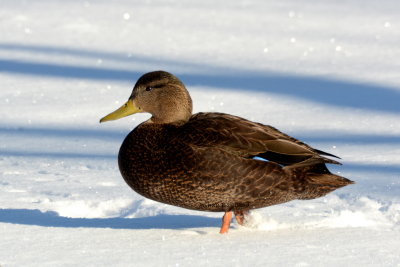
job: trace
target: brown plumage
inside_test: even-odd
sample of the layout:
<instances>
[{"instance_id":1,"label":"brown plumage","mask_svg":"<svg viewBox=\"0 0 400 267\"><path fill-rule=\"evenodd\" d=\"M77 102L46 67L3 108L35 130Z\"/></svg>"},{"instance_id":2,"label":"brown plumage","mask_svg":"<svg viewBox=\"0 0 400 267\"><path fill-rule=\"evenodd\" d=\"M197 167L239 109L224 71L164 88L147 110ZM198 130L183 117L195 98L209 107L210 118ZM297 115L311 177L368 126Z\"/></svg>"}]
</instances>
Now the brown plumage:
<instances>
[{"instance_id":1,"label":"brown plumage","mask_svg":"<svg viewBox=\"0 0 400 267\"><path fill-rule=\"evenodd\" d=\"M182 82L171 74L160 70L143 75L137 82L127 103L119 109L103 118L101 122L115 119L139 112L148 112L152 114L151 118L134 129L125 139L120 149L118 160L121 173L128 185L138 193L153 200L189 209L219 212L225 212L221 234L228 230L232 211L234 211L238 222L242 224L244 217L249 210L273 205L297 199L311 199L323 196L330 192L353 182L347 179L331 173L326 167L325 163L340 164L336 161L325 157L333 155L313 148L271 127L235 116L221 113L199 113L192 115L192 102L190 96ZM254 157L264 158L269 161L255 160Z\"/></svg>"}]
</instances>

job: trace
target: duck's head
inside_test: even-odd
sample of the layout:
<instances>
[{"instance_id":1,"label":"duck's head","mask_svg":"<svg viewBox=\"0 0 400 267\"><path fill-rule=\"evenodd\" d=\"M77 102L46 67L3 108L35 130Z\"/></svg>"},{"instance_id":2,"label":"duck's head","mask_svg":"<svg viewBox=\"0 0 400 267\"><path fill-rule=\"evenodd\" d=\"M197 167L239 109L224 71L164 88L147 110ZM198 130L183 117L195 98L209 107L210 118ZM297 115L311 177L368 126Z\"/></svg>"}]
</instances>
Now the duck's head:
<instances>
[{"instance_id":1,"label":"duck's head","mask_svg":"<svg viewBox=\"0 0 400 267\"><path fill-rule=\"evenodd\" d=\"M102 118L100 122L115 120L135 113L144 112L150 113L152 116L149 122L156 123L175 123L188 121L192 113L192 100L187 90L182 82L176 76L164 71L153 71L145 74L139 78L134 87L131 95L125 104L115 111Z\"/></svg>"}]
</instances>

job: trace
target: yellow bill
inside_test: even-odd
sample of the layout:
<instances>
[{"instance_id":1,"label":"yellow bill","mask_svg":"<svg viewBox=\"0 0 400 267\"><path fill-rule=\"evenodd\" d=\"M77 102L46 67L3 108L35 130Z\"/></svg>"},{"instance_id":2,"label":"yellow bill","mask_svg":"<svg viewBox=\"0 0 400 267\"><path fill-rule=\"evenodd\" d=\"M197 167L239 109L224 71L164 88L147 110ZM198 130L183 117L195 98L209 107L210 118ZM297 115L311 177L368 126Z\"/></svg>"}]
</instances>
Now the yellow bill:
<instances>
[{"instance_id":1,"label":"yellow bill","mask_svg":"<svg viewBox=\"0 0 400 267\"><path fill-rule=\"evenodd\" d=\"M115 120L131 115L135 113L141 112L141 110L137 107L136 107L132 101L133 100L128 100L125 104L118 109L102 118L101 120L100 118L100 123L108 121Z\"/></svg>"}]
</instances>

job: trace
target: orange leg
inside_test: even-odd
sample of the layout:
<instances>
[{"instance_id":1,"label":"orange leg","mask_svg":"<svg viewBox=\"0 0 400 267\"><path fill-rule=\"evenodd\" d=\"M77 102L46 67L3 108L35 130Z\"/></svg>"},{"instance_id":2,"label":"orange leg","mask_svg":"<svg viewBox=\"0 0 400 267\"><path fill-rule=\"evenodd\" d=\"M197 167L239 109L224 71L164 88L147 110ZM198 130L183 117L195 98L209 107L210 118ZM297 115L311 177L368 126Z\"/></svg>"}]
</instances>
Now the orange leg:
<instances>
[{"instance_id":1,"label":"orange leg","mask_svg":"<svg viewBox=\"0 0 400 267\"><path fill-rule=\"evenodd\" d=\"M226 211L222 219L222 225L220 230L220 234L222 234L227 233L230 226L230 224L232 217L232 211L228 211L227 213Z\"/></svg>"},{"instance_id":2,"label":"orange leg","mask_svg":"<svg viewBox=\"0 0 400 267\"><path fill-rule=\"evenodd\" d=\"M243 225L244 223L245 217L248 213L247 209L246 211L241 210L243 211L234 211L235 217L236 220L239 225Z\"/></svg>"}]
</instances>

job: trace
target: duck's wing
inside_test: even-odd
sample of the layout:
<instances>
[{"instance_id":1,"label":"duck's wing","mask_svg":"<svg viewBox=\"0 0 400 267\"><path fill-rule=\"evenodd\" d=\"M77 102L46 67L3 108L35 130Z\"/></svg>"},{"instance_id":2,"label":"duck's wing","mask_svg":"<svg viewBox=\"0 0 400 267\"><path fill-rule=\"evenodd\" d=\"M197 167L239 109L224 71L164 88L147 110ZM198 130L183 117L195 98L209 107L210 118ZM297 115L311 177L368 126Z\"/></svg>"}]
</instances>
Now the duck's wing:
<instances>
[{"instance_id":1,"label":"duck's wing","mask_svg":"<svg viewBox=\"0 0 400 267\"><path fill-rule=\"evenodd\" d=\"M189 121L181 127L179 138L183 141L194 146L207 147L217 147L232 154L247 158L255 157L259 157L284 165L290 165L305 161L326 163L341 164L338 162L323 156L328 156L337 157L328 153L315 149L300 141L281 132L273 127L254 122L232 115L220 113L197 113L191 117Z\"/></svg>"}]
</instances>

